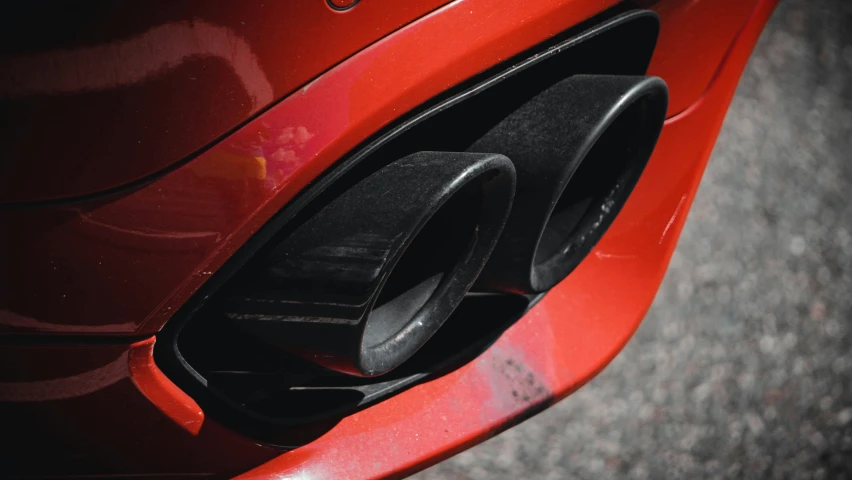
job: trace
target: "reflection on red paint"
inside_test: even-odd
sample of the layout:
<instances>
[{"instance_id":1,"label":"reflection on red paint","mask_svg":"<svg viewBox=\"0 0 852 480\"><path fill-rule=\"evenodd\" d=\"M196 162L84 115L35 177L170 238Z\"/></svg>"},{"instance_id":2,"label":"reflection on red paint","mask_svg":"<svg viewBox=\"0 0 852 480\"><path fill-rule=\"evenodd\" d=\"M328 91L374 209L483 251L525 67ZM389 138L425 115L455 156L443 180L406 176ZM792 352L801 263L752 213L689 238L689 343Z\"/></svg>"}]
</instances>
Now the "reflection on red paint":
<instances>
[{"instance_id":1,"label":"reflection on red paint","mask_svg":"<svg viewBox=\"0 0 852 480\"><path fill-rule=\"evenodd\" d=\"M49 10L22 2L4 12L3 50L0 54L0 104L10 120L0 134L5 159L0 164L0 203L37 201L85 195L124 185L159 171L187 157L353 53L441 5L449 0L372 0L342 14L329 8L324 0L238 3L183 0L152 7L146 3L114 5L55 4Z\"/></svg>"},{"instance_id":2,"label":"reflection on red paint","mask_svg":"<svg viewBox=\"0 0 852 480\"><path fill-rule=\"evenodd\" d=\"M66 399L84 396L110 386L127 376L128 372L127 360L128 356L126 351L117 358L111 362L88 371L69 376L54 379L12 382L0 382L0 402L42 402Z\"/></svg>"},{"instance_id":3,"label":"reflection on red paint","mask_svg":"<svg viewBox=\"0 0 852 480\"><path fill-rule=\"evenodd\" d=\"M23 54L6 55L0 63L8 74L0 78L0 92L6 97L19 97L29 95L73 94L83 92L115 89L150 80L179 66L194 57L213 57L222 59L233 70L252 102L250 110L255 110L273 100L273 89L250 45L229 28L201 21L156 26L139 35L101 45Z\"/></svg>"},{"instance_id":4,"label":"reflection on red paint","mask_svg":"<svg viewBox=\"0 0 852 480\"><path fill-rule=\"evenodd\" d=\"M681 112L690 105L708 88L722 60L728 52L751 12L756 8L756 2L739 0L661 0L652 7L661 17L661 27L657 50L649 66L648 73L662 78L670 85L668 116Z\"/></svg>"}]
</instances>

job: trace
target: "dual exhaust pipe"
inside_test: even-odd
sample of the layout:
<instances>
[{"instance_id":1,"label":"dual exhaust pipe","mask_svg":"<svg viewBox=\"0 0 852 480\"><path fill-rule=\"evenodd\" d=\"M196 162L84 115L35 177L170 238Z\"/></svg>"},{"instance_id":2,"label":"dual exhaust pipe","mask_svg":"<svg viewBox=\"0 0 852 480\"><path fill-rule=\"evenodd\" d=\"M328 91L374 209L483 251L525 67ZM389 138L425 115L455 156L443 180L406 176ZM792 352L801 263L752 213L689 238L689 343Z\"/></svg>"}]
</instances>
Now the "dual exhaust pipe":
<instances>
[{"instance_id":1,"label":"dual exhaust pipe","mask_svg":"<svg viewBox=\"0 0 852 480\"><path fill-rule=\"evenodd\" d=\"M553 85L517 108L480 137L464 152L419 152L392 162L345 191L297 227L266 254L261 279L230 295L225 304L225 315L240 328L273 345L333 370L359 376L378 376L393 370L416 352L436 332L470 290L524 294L543 293L558 283L582 261L613 221L638 180L660 134L667 106L667 87L656 77L630 76L575 75Z\"/></svg>"}]
</instances>

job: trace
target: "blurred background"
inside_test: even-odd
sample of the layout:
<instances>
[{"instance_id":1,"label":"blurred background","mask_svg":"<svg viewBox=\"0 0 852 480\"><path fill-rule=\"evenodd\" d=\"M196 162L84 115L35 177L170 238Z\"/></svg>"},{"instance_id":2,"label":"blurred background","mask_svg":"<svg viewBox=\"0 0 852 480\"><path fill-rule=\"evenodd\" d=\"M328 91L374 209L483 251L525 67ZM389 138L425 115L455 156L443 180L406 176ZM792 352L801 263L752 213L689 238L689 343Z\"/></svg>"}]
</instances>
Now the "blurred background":
<instances>
[{"instance_id":1,"label":"blurred background","mask_svg":"<svg viewBox=\"0 0 852 480\"><path fill-rule=\"evenodd\" d=\"M547 411L481 445L416 475L415 479L634 478L852 478L852 0L782 0L758 43L741 81L664 282L645 321L623 352L592 382Z\"/></svg>"}]
</instances>

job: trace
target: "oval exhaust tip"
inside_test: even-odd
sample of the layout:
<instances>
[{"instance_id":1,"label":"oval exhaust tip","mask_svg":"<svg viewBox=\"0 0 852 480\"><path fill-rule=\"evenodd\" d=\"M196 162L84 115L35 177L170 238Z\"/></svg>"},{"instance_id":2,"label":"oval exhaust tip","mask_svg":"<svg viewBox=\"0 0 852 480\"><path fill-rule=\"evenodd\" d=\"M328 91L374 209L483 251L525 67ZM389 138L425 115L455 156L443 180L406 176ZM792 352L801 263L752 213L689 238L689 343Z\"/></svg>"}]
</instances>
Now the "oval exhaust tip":
<instances>
[{"instance_id":1,"label":"oval exhaust tip","mask_svg":"<svg viewBox=\"0 0 852 480\"><path fill-rule=\"evenodd\" d=\"M473 284L495 246L511 207L515 184L515 171L509 159L499 154L420 152L393 162L347 190L299 226L267 253L263 278L228 298L225 315L237 325L267 342L333 370L360 376L377 376L391 371L416 352L443 324Z\"/></svg>"},{"instance_id":2,"label":"oval exhaust tip","mask_svg":"<svg viewBox=\"0 0 852 480\"><path fill-rule=\"evenodd\" d=\"M609 227L630 195L651 155L663 125L668 99L667 87L660 78L643 76L575 75L555 84L525 103L475 142L468 151L500 153L511 158L517 171L517 187L514 206L502 236L474 289L530 294L547 291L567 276L587 255Z\"/></svg>"}]
</instances>

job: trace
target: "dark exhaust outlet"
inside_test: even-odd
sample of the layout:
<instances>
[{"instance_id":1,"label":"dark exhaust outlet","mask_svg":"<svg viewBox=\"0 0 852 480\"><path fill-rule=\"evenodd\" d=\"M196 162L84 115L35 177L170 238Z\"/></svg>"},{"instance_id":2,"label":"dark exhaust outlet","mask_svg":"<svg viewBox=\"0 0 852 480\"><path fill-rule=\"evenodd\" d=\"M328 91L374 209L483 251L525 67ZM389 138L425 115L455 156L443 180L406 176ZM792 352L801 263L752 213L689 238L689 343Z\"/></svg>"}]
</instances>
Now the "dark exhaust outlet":
<instances>
[{"instance_id":1,"label":"dark exhaust outlet","mask_svg":"<svg viewBox=\"0 0 852 480\"><path fill-rule=\"evenodd\" d=\"M668 98L667 86L660 78L639 76L576 75L555 84L525 103L476 141L467 151L499 153L513 159L517 172L517 190L513 208L502 237L475 287L482 290L522 293L536 293L548 290L569 274L591 250L615 218L638 180L653 150L664 121Z\"/></svg>"},{"instance_id":2,"label":"dark exhaust outlet","mask_svg":"<svg viewBox=\"0 0 852 480\"><path fill-rule=\"evenodd\" d=\"M493 154L420 152L387 165L343 193L298 227L267 254L262 280L230 296L225 303L226 315L234 324L269 343L335 370L359 376L376 376L392 370L418 350L448 318L474 282L495 245L511 208L515 182L514 167L507 157Z\"/></svg>"}]
</instances>

